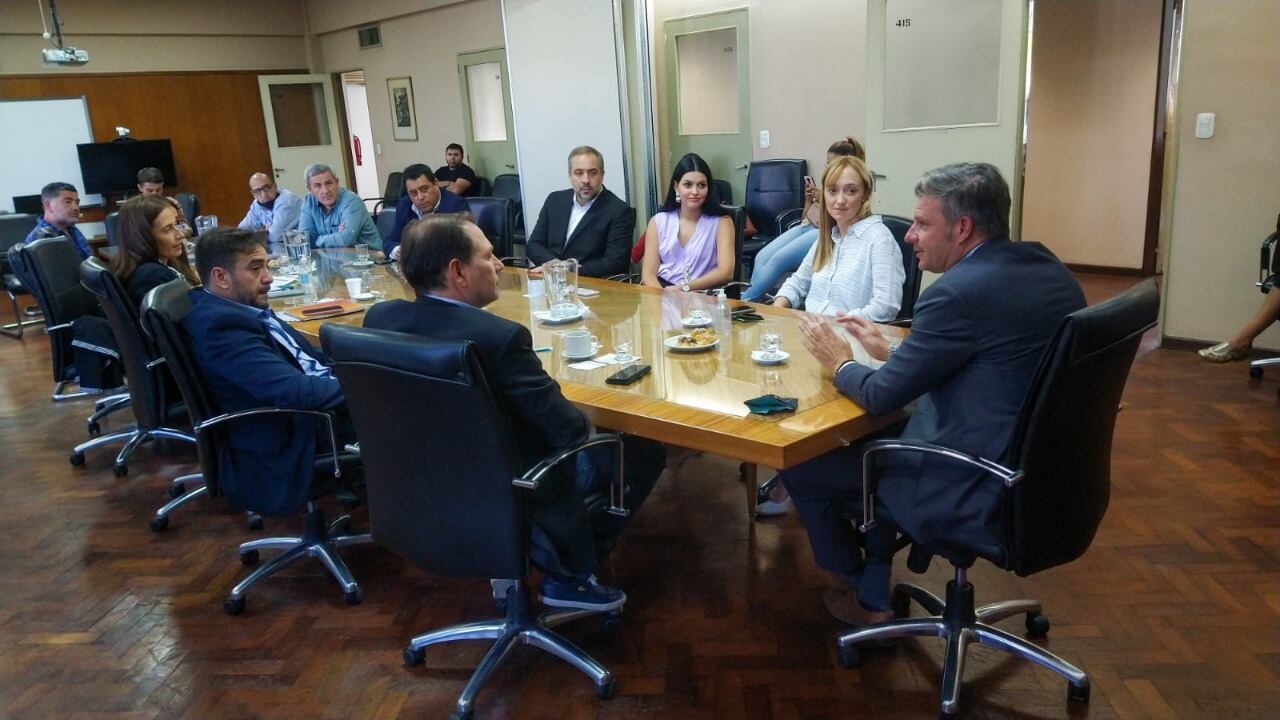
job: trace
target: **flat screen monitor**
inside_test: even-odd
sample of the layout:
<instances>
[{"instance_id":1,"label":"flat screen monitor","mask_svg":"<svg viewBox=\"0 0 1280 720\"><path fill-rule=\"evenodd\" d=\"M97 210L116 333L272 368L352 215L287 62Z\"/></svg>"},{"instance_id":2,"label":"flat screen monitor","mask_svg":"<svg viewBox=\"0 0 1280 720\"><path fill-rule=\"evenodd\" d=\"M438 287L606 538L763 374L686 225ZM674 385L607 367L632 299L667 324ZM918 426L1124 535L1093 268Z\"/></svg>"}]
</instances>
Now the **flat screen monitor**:
<instances>
[{"instance_id":1,"label":"flat screen monitor","mask_svg":"<svg viewBox=\"0 0 1280 720\"><path fill-rule=\"evenodd\" d=\"M154 140L134 140L100 143L78 144L77 151L85 185L84 192L91 194L124 192L134 190L137 184L136 177L138 171L146 167L156 167L163 173L167 185L175 185L178 181L174 167L171 145L168 139Z\"/></svg>"},{"instance_id":2,"label":"flat screen monitor","mask_svg":"<svg viewBox=\"0 0 1280 720\"><path fill-rule=\"evenodd\" d=\"M14 212L37 215L43 215L43 208L41 195L37 194L35 195L13 196Z\"/></svg>"}]
</instances>

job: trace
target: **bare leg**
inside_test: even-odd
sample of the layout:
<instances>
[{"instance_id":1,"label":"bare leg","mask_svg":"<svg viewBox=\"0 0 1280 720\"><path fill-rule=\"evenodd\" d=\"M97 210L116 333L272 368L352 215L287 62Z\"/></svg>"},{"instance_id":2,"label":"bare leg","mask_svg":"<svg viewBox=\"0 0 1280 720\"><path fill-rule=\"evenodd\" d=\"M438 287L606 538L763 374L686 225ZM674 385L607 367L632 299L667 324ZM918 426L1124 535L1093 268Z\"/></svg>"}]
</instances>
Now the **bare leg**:
<instances>
[{"instance_id":1,"label":"bare leg","mask_svg":"<svg viewBox=\"0 0 1280 720\"><path fill-rule=\"evenodd\" d=\"M1276 290L1264 295L1264 301L1252 319L1235 335L1229 341L1232 348L1246 348L1251 347L1254 340L1269 327L1280 319L1280 290Z\"/></svg>"}]
</instances>

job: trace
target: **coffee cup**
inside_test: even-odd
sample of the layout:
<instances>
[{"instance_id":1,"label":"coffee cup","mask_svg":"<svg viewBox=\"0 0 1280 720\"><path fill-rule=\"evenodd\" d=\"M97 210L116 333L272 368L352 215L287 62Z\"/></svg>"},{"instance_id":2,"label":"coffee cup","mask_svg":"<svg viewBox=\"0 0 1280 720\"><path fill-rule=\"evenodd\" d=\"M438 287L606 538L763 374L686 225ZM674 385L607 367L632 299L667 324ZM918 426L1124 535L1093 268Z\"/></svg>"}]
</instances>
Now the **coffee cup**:
<instances>
[{"instance_id":1,"label":"coffee cup","mask_svg":"<svg viewBox=\"0 0 1280 720\"><path fill-rule=\"evenodd\" d=\"M528 279L527 293L530 298L539 298L545 296L545 288L543 279Z\"/></svg>"},{"instance_id":2,"label":"coffee cup","mask_svg":"<svg viewBox=\"0 0 1280 720\"><path fill-rule=\"evenodd\" d=\"M594 353L597 345L597 338L587 330L579 329L563 333L563 351L565 355L576 357L588 356Z\"/></svg>"},{"instance_id":3,"label":"coffee cup","mask_svg":"<svg viewBox=\"0 0 1280 720\"><path fill-rule=\"evenodd\" d=\"M362 284L362 279L359 277L345 279L345 281L349 297L354 298L361 294Z\"/></svg>"}]
</instances>

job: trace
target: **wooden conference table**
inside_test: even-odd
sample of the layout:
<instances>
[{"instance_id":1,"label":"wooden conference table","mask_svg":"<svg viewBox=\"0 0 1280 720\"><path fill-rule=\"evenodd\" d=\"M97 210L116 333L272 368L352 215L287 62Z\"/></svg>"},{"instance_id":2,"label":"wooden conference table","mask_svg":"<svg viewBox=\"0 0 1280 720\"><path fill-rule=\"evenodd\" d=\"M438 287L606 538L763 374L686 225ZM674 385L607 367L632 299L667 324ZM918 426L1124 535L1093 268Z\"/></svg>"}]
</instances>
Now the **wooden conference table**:
<instances>
[{"instance_id":1,"label":"wooden conference table","mask_svg":"<svg viewBox=\"0 0 1280 720\"><path fill-rule=\"evenodd\" d=\"M527 272L507 267L500 276L501 297L485 309L530 328L535 348L552 348L538 353L547 372L560 383L565 396L585 413L595 425L747 462L748 480L754 480L755 465L784 469L863 437L903 417L899 414L873 417L836 390L829 375L802 346L798 321L803 313L756 304L758 314L778 322L789 358L783 365L761 366L751 360L751 351L758 348L759 323L732 323L715 348L694 353L676 353L663 346L665 338L686 332L680 322L693 303L704 303L711 314L715 313L715 298L700 294L658 289L582 277L579 284L600 294L579 299L586 309L583 320L552 326L535 318L533 312L546 309L546 299L527 299ZM562 332L585 328L600 339L600 356L611 353L611 326L630 322L635 356L653 369L647 376L628 386L607 385L604 378L620 369L620 364L580 370L562 356ZM394 265L354 267L352 250L315 250L319 297L346 298L345 278L369 272L373 288L387 299L411 299L415 296ZM797 412L766 416L750 414L743 401L769 393L799 399ZM296 323L294 327L318 343L319 327L326 322L362 325L364 312ZM288 312L290 298L272 299L273 310ZM906 334L901 328L883 327L885 335L900 337ZM749 506L754 509L754 481L748 484Z\"/></svg>"}]
</instances>

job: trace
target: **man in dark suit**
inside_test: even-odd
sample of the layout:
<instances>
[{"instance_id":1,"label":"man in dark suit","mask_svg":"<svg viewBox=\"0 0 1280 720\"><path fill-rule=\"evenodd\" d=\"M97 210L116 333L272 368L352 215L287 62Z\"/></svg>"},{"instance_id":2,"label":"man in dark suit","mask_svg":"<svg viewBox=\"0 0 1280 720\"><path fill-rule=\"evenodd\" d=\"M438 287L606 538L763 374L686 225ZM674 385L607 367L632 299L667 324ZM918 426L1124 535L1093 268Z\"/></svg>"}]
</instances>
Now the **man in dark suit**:
<instances>
[{"instance_id":1,"label":"man in dark suit","mask_svg":"<svg viewBox=\"0 0 1280 720\"><path fill-rule=\"evenodd\" d=\"M182 323L201 377L222 413L266 406L308 410L334 410L346 407L343 393L330 368L328 358L270 310L267 295L273 278L267 266L266 232L219 228L199 238L196 252L203 288L190 290L191 308ZM238 420L227 425L227 442L220 460L220 486L233 503L261 513L291 512L308 499L312 480L318 426L314 417L262 415Z\"/></svg>"},{"instance_id":2,"label":"man in dark suit","mask_svg":"<svg viewBox=\"0 0 1280 720\"><path fill-rule=\"evenodd\" d=\"M427 165L421 163L408 165L402 174L405 185L406 194L400 198L396 205L394 226L389 236L383 240L383 251L387 258L394 260L399 259L399 247L404 227L414 220L431 214L458 213L470 213L470 208L466 199L442 187L435 175Z\"/></svg>"},{"instance_id":3,"label":"man in dark suit","mask_svg":"<svg viewBox=\"0 0 1280 720\"><path fill-rule=\"evenodd\" d=\"M535 226L526 243L526 255L532 266L539 266L553 259L577 258L582 276L605 277L627 272L635 225L634 210L603 186L604 166L602 155L592 147L582 146L572 150L568 159L571 188L551 193L542 206Z\"/></svg>"},{"instance_id":4,"label":"man in dark suit","mask_svg":"<svg viewBox=\"0 0 1280 720\"><path fill-rule=\"evenodd\" d=\"M377 304L366 313L365 327L417 334L437 340L470 340L475 344L488 377L511 419L522 462L529 467L551 452L572 446L586 439L592 428L585 416L564 398L556 381L547 374L533 348L529 329L481 309L498 298L501 263L479 227L456 216L436 216L413 222L404 232L401 259L404 276L419 295L415 302L393 301ZM577 469L547 478L533 494L531 502L534 531L531 552L534 562L547 573L540 590L545 605L610 611L621 606L627 598L621 590L600 583L593 574L620 536L626 521L608 513L590 514L584 498L608 487L616 472L616 462L604 448L591 448L578 456ZM624 502L633 513L643 504L664 466L665 458L660 444L627 435L624 440L628 490Z\"/></svg>"},{"instance_id":5,"label":"man in dark suit","mask_svg":"<svg viewBox=\"0 0 1280 720\"><path fill-rule=\"evenodd\" d=\"M928 441L997 461L1003 460L1030 383L1044 351L1064 316L1085 306L1083 292L1067 268L1041 244L1008 240L1009 190L996 168L984 163L960 163L930 171L917 183L914 223L906 237L922 270L943 274L917 301L911 332L896 350L890 347L873 324L852 316L835 319L875 358L887 362L877 370L854 361L851 345L822 320L806 319L801 323L805 346L833 375L837 388L872 414L885 414L914 401L918 402L900 437ZM912 455L886 466L877 488L877 526L859 539L849 519L861 519L861 447L839 449L781 473L806 527L817 562L844 581L823 599L834 616L853 625L888 621L890 563L896 526L922 544L940 536L961 537L975 550L999 547L1001 486L988 476L940 457Z\"/></svg>"}]
</instances>

